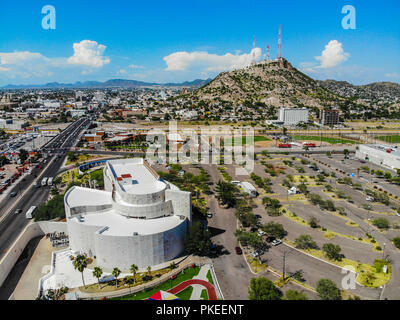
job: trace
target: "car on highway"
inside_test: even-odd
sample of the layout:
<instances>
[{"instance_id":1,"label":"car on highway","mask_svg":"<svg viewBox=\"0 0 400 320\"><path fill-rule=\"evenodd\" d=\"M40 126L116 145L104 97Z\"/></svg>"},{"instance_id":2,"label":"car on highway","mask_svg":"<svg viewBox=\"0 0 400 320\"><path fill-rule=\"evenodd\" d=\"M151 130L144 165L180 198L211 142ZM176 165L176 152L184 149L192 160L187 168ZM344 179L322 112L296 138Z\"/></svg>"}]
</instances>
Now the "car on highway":
<instances>
[{"instance_id":1,"label":"car on highway","mask_svg":"<svg viewBox=\"0 0 400 320\"><path fill-rule=\"evenodd\" d=\"M16 192L11 192L10 195L11 198L15 197L17 194Z\"/></svg>"},{"instance_id":2,"label":"car on highway","mask_svg":"<svg viewBox=\"0 0 400 320\"><path fill-rule=\"evenodd\" d=\"M22 213L22 209L16 209L15 212L15 214L19 214Z\"/></svg>"},{"instance_id":3,"label":"car on highway","mask_svg":"<svg viewBox=\"0 0 400 320\"><path fill-rule=\"evenodd\" d=\"M273 241L272 240L272 245L275 246L276 246L282 243L282 241L278 239L277 239Z\"/></svg>"},{"instance_id":4,"label":"car on highway","mask_svg":"<svg viewBox=\"0 0 400 320\"><path fill-rule=\"evenodd\" d=\"M238 255L242 255L242 253L243 253L241 248L237 246L238 247L235 247L236 254Z\"/></svg>"}]
</instances>

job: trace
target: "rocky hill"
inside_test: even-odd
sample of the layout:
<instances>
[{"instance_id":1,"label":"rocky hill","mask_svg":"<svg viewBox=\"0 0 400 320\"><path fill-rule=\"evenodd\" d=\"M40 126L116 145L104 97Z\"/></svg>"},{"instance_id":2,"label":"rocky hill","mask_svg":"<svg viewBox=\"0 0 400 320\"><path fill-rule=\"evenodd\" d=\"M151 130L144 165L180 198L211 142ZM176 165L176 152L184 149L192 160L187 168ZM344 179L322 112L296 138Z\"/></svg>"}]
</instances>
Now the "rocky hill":
<instances>
[{"instance_id":1,"label":"rocky hill","mask_svg":"<svg viewBox=\"0 0 400 320\"><path fill-rule=\"evenodd\" d=\"M359 99L373 103L387 103L391 104L396 103L400 103L400 84L389 82L379 82L366 85L356 86L344 81L327 80L325 81L317 81L320 85L337 94L346 98Z\"/></svg>"},{"instance_id":2,"label":"rocky hill","mask_svg":"<svg viewBox=\"0 0 400 320\"><path fill-rule=\"evenodd\" d=\"M257 102L272 106L286 106L288 107L301 106L318 108L335 105L346 100L346 99L334 93L316 81L294 68L287 60L283 59L282 65L277 61L273 61L269 62L265 61L242 69L221 73L213 80L204 86L194 91L187 96L194 102L199 102L201 101L211 103L226 102L237 105L243 103L249 102L253 103Z\"/></svg>"}]
</instances>

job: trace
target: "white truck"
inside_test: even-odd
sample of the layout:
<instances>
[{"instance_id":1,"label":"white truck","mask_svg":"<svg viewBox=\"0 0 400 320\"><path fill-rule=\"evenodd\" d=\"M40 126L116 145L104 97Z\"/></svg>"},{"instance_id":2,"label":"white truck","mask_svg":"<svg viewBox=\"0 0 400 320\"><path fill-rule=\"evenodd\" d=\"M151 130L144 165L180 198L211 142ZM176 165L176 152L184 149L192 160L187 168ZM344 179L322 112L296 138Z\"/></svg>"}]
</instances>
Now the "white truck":
<instances>
[{"instance_id":1,"label":"white truck","mask_svg":"<svg viewBox=\"0 0 400 320\"><path fill-rule=\"evenodd\" d=\"M53 177L49 177L47 183L48 186L52 186L53 184Z\"/></svg>"},{"instance_id":2,"label":"white truck","mask_svg":"<svg viewBox=\"0 0 400 320\"><path fill-rule=\"evenodd\" d=\"M31 219L33 218L33 214L37 207L36 206L32 206L26 213L26 219Z\"/></svg>"},{"instance_id":3,"label":"white truck","mask_svg":"<svg viewBox=\"0 0 400 320\"><path fill-rule=\"evenodd\" d=\"M41 186L46 186L47 184L48 178L46 177L44 179L43 177L41 184L43 185Z\"/></svg>"}]
</instances>

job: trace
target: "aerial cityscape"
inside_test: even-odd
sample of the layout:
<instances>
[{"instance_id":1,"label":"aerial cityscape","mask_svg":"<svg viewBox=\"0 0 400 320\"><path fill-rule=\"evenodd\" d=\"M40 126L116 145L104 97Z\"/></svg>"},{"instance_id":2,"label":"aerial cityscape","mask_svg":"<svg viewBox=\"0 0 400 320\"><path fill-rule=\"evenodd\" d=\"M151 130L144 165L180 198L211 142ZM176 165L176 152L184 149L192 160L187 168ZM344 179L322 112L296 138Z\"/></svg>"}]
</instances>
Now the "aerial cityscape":
<instances>
[{"instance_id":1,"label":"aerial cityscape","mask_svg":"<svg viewBox=\"0 0 400 320\"><path fill-rule=\"evenodd\" d=\"M380 8L385 24L373 24L374 5L366 1L296 2L291 9L257 0L252 2L203 1L143 4L137 1L93 4L89 1L51 1L47 6L37 1L4 1L0 27L8 32L0 36L0 300L146 300L236 301L259 300L400 300L400 41L399 2L388 1ZM230 305L229 314L241 313L240 305ZM187 311L176 309L174 315ZM159 314L170 314L164 308Z\"/></svg>"}]
</instances>

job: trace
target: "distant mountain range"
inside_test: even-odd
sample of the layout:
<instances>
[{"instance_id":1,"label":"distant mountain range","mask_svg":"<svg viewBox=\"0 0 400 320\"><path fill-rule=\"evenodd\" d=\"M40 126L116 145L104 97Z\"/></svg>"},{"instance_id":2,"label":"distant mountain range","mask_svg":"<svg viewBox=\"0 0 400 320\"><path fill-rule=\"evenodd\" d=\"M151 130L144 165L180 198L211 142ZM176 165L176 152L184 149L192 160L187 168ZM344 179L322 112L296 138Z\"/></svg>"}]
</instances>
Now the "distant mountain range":
<instances>
[{"instance_id":1,"label":"distant mountain range","mask_svg":"<svg viewBox=\"0 0 400 320\"><path fill-rule=\"evenodd\" d=\"M112 79L105 82L91 81L71 83L62 83L54 82L45 84L37 85L7 85L3 87L0 87L0 89L51 89L74 88L116 88L114 87L123 88L153 87L185 87L198 88L203 86L213 80L211 79L204 80L198 79L192 81L188 81L180 83L164 83L166 84L144 82L135 80L116 79Z\"/></svg>"}]
</instances>

